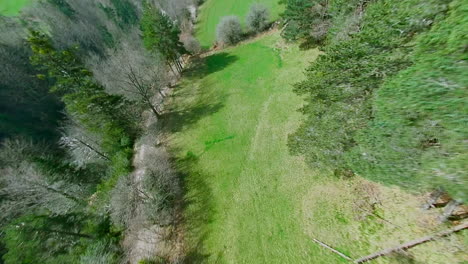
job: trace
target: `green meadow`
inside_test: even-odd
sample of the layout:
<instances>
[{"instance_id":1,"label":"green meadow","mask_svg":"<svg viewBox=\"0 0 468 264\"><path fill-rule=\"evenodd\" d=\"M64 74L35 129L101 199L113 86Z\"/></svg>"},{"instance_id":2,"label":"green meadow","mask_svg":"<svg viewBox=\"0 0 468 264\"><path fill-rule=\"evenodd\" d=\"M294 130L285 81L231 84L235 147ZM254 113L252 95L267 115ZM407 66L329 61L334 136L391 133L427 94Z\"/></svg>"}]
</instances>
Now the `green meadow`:
<instances>
[{"instance_id":1,"label":"green meadow","mask_svg":"<svg viewBox=\"0 0 468 264\"><path fill-rule=\"evenodd\" d=\"M314 238L324 241L353 257L359 257L401 241L411 240L432 231L433 226L429 225L423 228L416 223L425 218L429 223L434 215L421 216L418 200L396 188L387 188L356 177L349 179L338 179L329 172L308 168L301 158L290 155L286 143L288 134L292 133L300 123L302 116L297 110L304 102L292 90L292 84L303 78L303 69L319 55L317 50L302 51L295 45L285 43L276 32L263 38L221 51L202 59L193 61L192 67L185 72L184 77L172 95L166 126L170 150L176 158L177 169L183 174L185 193L184 219L191 263L346 263L336 255L312 242ZM428 243L412 251L424 263L444 263L438 261L451 252L439 250L448 244ZM379 200L378 217L365 212L374 201ZM382 258L374 263L396 263L388 258ZM424 253L428 250L443 252L441 255Z\"/></svg>"},{"instance_id":2,"label":"green meadow","mask_svg":"<svg viewBox=\"0 0 468 264\"><path fill-rule=\"evenodd\" d=\"M0 14L2 15L9 16L13 16L17 15L22 8L28 4L33 0L0 0Z\"/></svg>"}]
</instances>

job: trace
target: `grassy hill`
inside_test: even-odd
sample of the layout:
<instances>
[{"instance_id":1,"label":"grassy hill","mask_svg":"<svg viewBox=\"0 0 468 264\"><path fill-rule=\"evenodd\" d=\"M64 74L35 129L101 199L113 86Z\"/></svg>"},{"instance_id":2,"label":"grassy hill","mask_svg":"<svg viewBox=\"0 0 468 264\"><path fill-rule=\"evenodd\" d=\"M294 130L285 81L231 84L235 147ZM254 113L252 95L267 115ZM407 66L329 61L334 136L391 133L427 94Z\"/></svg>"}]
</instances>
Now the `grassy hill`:
<instances>
[{"instance_id":1,"label":"grassy hill","mask_svg":"<svg viewBox=\"0 0 468 264\"><path fill-rule=\"evenodd\" d=\"M0 0L0 14L8 16L12 16L17 15L20 10L26 5L30 3L33 0Z\"/></svg>"},{"instance_id":2,"label":"grassy hill","mask_svg":"<svg viewBox=\"0 0 468 264\"><path fill-rule=\"evenodd\" d=\"M304 101L293 92L291 84L303 78L303 68L318 55L318 50L300 51L297 46L284 43L277 32L257 40L251 41L215 54L194 63L174 92L167 126L171 152L176 156L178 168L185 176L186 200L185 217L190 263L341 263L342 259L312 243L313 238L319 239L354 257L366 255L374 251L425 235L441 228L435 220L438 214L434 211L421 214L420 207L421 200L394 188L383 187L357 177L350 179L339 179L326 172L308 168L302 158L290 156L286 143L288 135L298 127L303 116L296 111ZM454 252L449 250L451 243L428 243L411 251L420 263L442 263L448 259L457 259ZM397 257L378 260L374 263L395 263ZM461 243L459 238L454 237L452 243Z\"/></svg>"},{"instance_id":3,"label":"grassy hill","mask_svg":"<svg viewBox=\"0 0 468 264\"><path fill-rule=\"evenodd\" d=\"M230 15L234 15L238 16L243 23L248 12L250 7L253 3L261 3L268 7L270 10L271 19L274 20L278 18L283 6L279 6L278 0L225 0L221 1L215 0L207 0L200 8L200 14L198 20L196 31L196 35L203 47L209 47L214 43L216 36L216 27L222 17Z\"/></svg>"}]
</instances>

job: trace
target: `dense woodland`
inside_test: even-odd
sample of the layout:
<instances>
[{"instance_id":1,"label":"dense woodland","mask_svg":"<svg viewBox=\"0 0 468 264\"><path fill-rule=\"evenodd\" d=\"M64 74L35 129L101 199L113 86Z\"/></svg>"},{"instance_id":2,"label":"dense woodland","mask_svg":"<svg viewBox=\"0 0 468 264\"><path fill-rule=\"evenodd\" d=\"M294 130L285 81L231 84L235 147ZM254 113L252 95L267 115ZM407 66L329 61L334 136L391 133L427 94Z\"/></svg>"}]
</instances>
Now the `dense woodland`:
<instances>
[{"instance_id":1,"label":"dense woodland","mask_svg":"<svg viewBox=\"0 0 468 264\"><path fill-rule=\"evenodd\" d=\"M468 132L465 120L467 88L466 40L467 30L466 3L462 1L423 1L415 0L393 1L368 1L364 0L348 1L292 1L285 1L287 8L282 17L287 21L283 34L285 38L302 40L304 47L318 45L324 54L307 69L308 80L295 85L295 92L307 96L308 104L300 109L308 118L298 131L290 136L289 145L293 153L303 154L312 166L333 170L338 177L347 177L357 174L382 183L401 186L411 192L441 188L447 191L456 199L465 201L467 193L467 152L466 137Z\"/></svg>"},{"instance_id":2,"label":"dense woodland","mask_svg":"<svg viewBox=\"0 0 468 264\"><path fill-rule=\"evenodd\" d=\"M187 10L194 1L151 1L111 0L62 1L51 0L38 2L24 9L19 18L1 17L0 61L2 65L1 78L1 173L0 186L2 259L7 263L116 263L129 257L129 249L121 247L119 240L141 226L156 224L162 226L173 225L173 205L179 188L163 148L154 153L152 167L141 176L143 184L136 183L132 177L134 144L147 132L141 125L143 111L148 108L157 118L161 117L160 104L164 95L163 90L181 73L180 56L188 53L179 39L181 32L193 44L191 15Z\"/></svg>"},{"instance_id":3,"label":"dense woodland","mask_svg":"<svg viewBox=\"0 0 468 264\"><path fill-rule=\"evenodd\" d=\"M193 35L196 15L192 14L202 0L48 0L37 2L23 10L19 17L0 17L0 140L0 262L9 263L120 263L132 259L132 241L121 242L142 228L175 226L183 184L172 166L170 156L162 145L139 162L147 168L138 178L133 175L135 148L149 140L157 141L164 115L163 104L167 89L182 75L185 57L201 52L200 45ZM303 156L311 167L333 172L336 177L359 175L380 183L399 186L412 193L442 189L461 202L467 200L468 128L466 123L468 78L467 67L468 6L464 0L280 0L285 9L279 21L283 39L300 43L303 50L318 47L323 53L306 70L307 79L294 85L295 92L306 98L306 103L300 110L306 117L300 128L288 137L290 153ZM239 17L224 17L217 28L218 44L233 45L270 27L269 11L263 5L254 5L246 18L247 32L243 32ZM163 255L144 263L182 262L184 257ZM149 110L155 121L150 131L143 124L148 120L142 113Z\"/></svg>"}]
</instances>

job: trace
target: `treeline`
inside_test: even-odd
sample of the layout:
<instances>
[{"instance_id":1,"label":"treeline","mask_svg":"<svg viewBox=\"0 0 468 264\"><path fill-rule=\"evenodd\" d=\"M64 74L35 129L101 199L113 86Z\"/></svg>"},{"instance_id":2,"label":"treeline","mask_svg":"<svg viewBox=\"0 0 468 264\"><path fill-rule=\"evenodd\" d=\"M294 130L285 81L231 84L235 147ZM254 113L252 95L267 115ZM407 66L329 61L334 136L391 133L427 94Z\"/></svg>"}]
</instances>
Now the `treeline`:
<instances>
[{"instance_id":1,"label":"treeline","mask_svg":"<svg viewBox=\"0 0 468 264\"><path fill-rule=\"evenodd\" d=\"M132 161L134 146L143 137L147 146L155 147L160 126L152 126L150 132L142 124L145 118L142 114L148 108L158 121L163 117L162 105L166 89L183 69L179 58L195 46L192 34L197 2L189 0L157 0L145 2L132 0L48 0L36 2L24 10L19 17L0 19L0 61L3 66L0 72L0 142L0 230L0 257L6 263L117 263L128 260L126 249L120 241L129 235L137 219L147 225L164 226L174 224L174 202L178 194L179 184L163 147L144 158L149 168L135 183ZM156 45L162 40L165 45Z\"/></svg>"},{"instance_id":2,"label":"treeline","mask_svg":"<svg viewBox=\"0 0 468 264\"><path fill-rule=\"evenodd\" d=\"M320 45L324 53L307 70L307 80L295 85L295 91L301 95L306 95L307 103L301 110L307 118L298 130L288 138L291 152L304 155L311 166L333 171L338 176L350 176L357 174L382 183L400 186L411 191L422 191L442 187L456 199L467 201L467 146L466 103L468 81L466 39L468 24L466 3L459 0L430 1L412 0L393 1L389 0L355 0L351 1L333 0L285 0L286 10L283 15L286 24L282 35L288 39L301 41L304 46Z\"/></svg>"}]
</instances>

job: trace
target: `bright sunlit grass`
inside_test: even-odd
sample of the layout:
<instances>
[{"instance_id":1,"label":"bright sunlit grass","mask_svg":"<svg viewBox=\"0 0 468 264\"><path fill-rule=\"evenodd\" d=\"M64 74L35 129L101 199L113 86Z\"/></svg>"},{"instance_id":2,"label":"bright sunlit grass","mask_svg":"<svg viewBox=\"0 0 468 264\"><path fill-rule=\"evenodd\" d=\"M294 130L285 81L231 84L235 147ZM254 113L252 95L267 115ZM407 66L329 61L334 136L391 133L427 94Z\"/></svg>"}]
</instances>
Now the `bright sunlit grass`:
<instances>
[{"instance_id":1,"label":"bright sunlit grass","mask_svg":"<svg viewBox=\"0 0 468 264\"><path fill-rule=\"evenodd\" d=\"M0 14L2 15L9 16L13 16L17 15L22 8L28 4L32 2L32 0L0 0Z\"/></svg>"}]
</instances>

